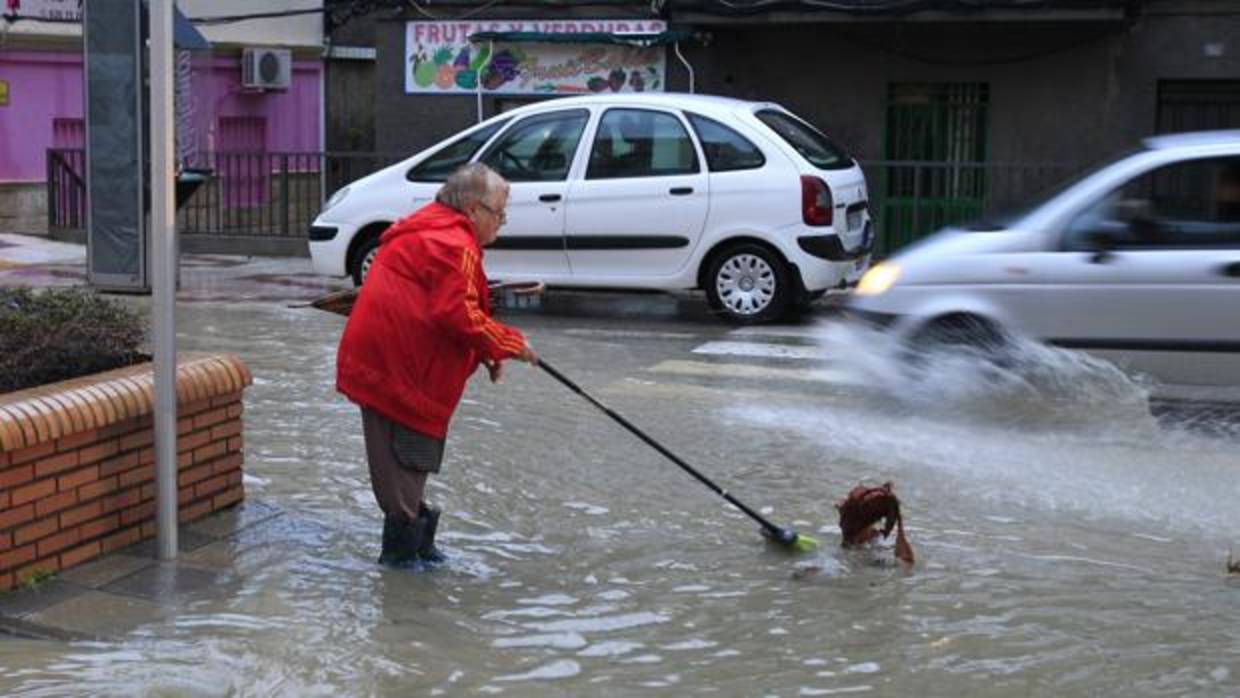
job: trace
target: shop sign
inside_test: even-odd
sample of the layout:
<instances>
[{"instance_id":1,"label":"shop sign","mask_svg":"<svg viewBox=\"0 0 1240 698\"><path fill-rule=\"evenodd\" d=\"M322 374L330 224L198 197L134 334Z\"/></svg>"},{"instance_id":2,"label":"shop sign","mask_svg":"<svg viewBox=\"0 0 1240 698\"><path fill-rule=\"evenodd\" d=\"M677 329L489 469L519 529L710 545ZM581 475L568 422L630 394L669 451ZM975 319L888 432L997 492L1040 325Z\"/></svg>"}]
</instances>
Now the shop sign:
<instances>
[{"instance_id":1,"label":"shop sign","mask_svg":"<svg viewBox=\"0 0 1240 698\"><path fill-rule=\"evenodd\" d=\"M4 0L4 15L11 16L19 16L32 19L81 21L82 15L82 0Z\"/></svg>"},{"instance_id":2,"label":"shop sign","mask_svg":"<svg viewBox=\"0 0 1240 698\"><path fill-rule=\"evenodd\" d=\"M665 47L637 47L591 43L470 43L468 36L478 32L510 32L650 34L666 31L666 23L660 20L573 20L569 21L520 21L408 22L406 36L405 89L409 94L472 94L479 90L488 94L580 94L584 93L662 91L665 83Z\"/></svg>"}]
</instances>

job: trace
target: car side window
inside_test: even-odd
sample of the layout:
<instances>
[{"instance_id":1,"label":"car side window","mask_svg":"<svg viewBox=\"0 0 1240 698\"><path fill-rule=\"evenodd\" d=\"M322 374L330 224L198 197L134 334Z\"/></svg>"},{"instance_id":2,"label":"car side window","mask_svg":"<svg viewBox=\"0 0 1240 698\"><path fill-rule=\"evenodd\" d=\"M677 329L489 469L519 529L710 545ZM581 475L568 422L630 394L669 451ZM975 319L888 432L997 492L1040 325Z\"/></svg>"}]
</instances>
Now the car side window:
<instances>
[{"instance_id":1,"label":"car side window","mask_svg":"<svg viewBox=\"0 0 1240 698\"><path fill-rule=\"evenodd\" d=\"M688 133L679 119L668 113L637 109L608 109L600 121L592 147L586 179L599 179L664 176L696 173L700 170L694 145Z\"/></svg>"},{"instance_id":2,"label":"car side window","mask_svg":"<svg viewBox=\"0 0 1240 698\"><path fill-rule=\"evenodd\" d=\"M1161 167L1138 176L1111 192L1079 215L1068 225L1063 246L1069 250L1085 251L1101 249L1187 249L1240 247L1240 156L1190 160Z\"/></svg>"},{"instance_id":3,"label":"car side window","mask_svg":"<svg viewBox=\"0 0 1240 698\"><path fill-rule=\"evenodd\" d=\"M765 163L765 158L761 150L747 138L731 128L709 118L691 113L686 114L701 143L707 162L708 169L713 172L722 172L761 168Z\"/></svg>"},{"instance_id":4,"label":"car side window","mask_svg":"<svg viewBox=\"0 0 1240 698\"><path fill-rule=\"evenodd\" d=\"M788 113L772 109L764 109L756 112L755 116L798 152L804 158L817 168L829 170L850 168L853 164L852 158L840 147L815 128Z\"/></svg>"},{"instance_id":5,"label":"car side window","mask_svg":"<svg viewBox=\"0 0 1240 698\"><path fill-rule=\"evenodd\" d=\"M588 110L578 109L535 115L516 122L480 159L510 182L553 181L565 181L589 114Z\"/></svg>"},{"instance_id":6,"label":"car side window","mask_svg":"<svg viewBox=\"0 0 1240 698\"><path fill-rule=\"evenodd\" d=\"M472 132L440 149L407 172L406 179L412 182L444 182L452 172L469 161L472 156L501 128L507 123L509 119L503 119Z\"/></svg>"}]
</instances>

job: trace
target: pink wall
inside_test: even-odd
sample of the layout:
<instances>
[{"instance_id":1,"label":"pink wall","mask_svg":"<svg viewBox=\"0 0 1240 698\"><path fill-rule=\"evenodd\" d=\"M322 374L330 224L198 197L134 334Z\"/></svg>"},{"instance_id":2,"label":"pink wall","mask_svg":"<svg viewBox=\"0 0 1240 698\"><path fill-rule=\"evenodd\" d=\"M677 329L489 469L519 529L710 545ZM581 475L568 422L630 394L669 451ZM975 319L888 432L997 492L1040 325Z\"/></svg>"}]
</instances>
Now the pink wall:
<instances>
[{"instance_id":1,"label":"pink wall","mask_svg":"<svg viewBox=\"0 0 1240 698\"><path fill-rule=\"evenodd\" d=\"M200 123L209 119L211 125L201 146L207 150L214 150L218 143L219 118L224 117L260 117L266 120L265 146L269 152L311 152L321 150L320 133L320 83L321 63L310 61L294 61L291 88L285 91L252 91L242 88L240 82L241 71L238 58L211 58L210 80L198 80L194 89L209 103L198 107L206 113Z\"/></svg>"},{"instance_id":2,"label":"pink wall","mask_svg":"<svg viewBox=\"0 0 1240 698\"><path fill-rule=\"evenodd\" d=\"M0 51L0 80L8 80L10 87L10 106L0 108L0 181L43 181L46 177L46 149L52 146L54 118L83 118L83 83L81 54L74 52ZM320 83L321 63L313 61L294 61L291 88L285 91L249 92L240 87L240 58L217 58L197 63L210 69L196 70L192 85L199 147L207 151L214 147L220 118L242 116L262 117L266 123L266 148L273 152L321 151L320 128Z\"/></svg>"},{"instance_id":3,"label":"pink wall","mask_svg":"<svg viewBox=\"0 0 1240 698\"><path fill-rule=\"evenodd\" d=\"M0 106L0 181L44 181L46 177L46 149L52 146L53 120L57 118L83 118L83 84L81 55L71 52L0 51L0 80L8 81L10 97L8 106Z\"/></svg>"}]
</instances>

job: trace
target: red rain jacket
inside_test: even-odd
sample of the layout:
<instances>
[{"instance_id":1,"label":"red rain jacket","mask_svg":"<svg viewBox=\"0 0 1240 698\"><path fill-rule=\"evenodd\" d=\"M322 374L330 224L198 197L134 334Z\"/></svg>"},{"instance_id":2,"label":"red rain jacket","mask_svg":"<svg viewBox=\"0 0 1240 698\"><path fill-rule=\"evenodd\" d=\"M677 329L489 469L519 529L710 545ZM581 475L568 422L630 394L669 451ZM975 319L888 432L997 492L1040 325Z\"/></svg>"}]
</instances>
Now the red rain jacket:
<instances>
[{"instance_id":1,"label":"red rain jacket","mask_svg":"<svg viewBox=\"0 0 1240 698\"><path fill-rule=\"evenodd\" d=\"M471 222L461 212L433 202L389 227L381 236L379 251L351 312L337 354L337 389L355 403L372 409L406 427L443 440L466 383L483 359L499 360L517 356L526 344L521 333L489 317L489 291L481 263L482 251L475 238Z\"/></svg>"}]
</instances>

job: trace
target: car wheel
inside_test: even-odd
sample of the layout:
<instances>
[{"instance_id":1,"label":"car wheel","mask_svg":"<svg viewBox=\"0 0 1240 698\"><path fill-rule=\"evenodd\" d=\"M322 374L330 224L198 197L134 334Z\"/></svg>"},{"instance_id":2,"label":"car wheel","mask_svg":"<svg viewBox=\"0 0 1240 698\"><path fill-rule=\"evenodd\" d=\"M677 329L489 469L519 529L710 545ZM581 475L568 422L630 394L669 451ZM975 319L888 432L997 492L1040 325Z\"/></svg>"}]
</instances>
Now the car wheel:
<instances>
[{"instance_id":1,"label":"car wheel","mask_svg":"<svg viewBox=\"0 0 1240 698\"><path fill-rule=\"evenodd\" d=\"M360 288L378 253L379 241L379 235L373 234L360 244L353 255L350 272L355 285Z\"/></svg>"},{"instance_id":2,"label":"car wheel","mask_svg":"<svg viewBox=\"0 0 1240 698\"><path fill-rule=\"evenodd\" d=\"M772 321L782 317L789 303L792 291L791 276L786 264L778 254L760 244L744 243L727 247L713 257L706 278L706 290L710 306L728 321L740 324L753 324Z\"/></svg>"},{"instance_id":3,"label":"car wheel","mask_svg":"<svg viewBox=\"0 0 1240 698\"><path fill-rule=\"evenodd\" d=\"M1004 358L1009 342L1006 333L992 322L974 315L957 314L936 318L916 331L911 338L910 349L918 353L958 349L962 348L973 351L985 358L998 361Z\"/></svg>"}]
</instances>

